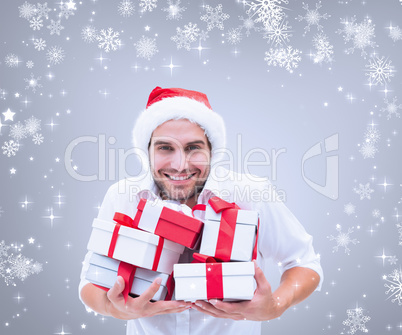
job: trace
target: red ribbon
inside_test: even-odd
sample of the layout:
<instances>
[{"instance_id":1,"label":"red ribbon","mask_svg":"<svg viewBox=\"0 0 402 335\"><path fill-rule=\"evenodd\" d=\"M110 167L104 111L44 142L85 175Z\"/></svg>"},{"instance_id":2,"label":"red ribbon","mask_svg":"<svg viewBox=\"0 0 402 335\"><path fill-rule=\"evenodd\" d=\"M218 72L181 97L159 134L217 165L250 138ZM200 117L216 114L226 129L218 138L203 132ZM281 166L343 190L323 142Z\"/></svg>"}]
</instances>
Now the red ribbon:
<instances>
[{"instance_id":1,"label":"red ribbon","mask_svg":"<svg viewBox=\"0 0 402 335\"><path fill-rule=\"evenodd\" d=\"M170 301L172 298L175 287L174 275L173 270L170 276L169 276L167 281L166 284L167 292L166 296L164 300L166 301Z\"/></svg>"},{"instance_id":2,"label":"red ribbon","mask_svg":"<svg viewBox=\"0 0 402 335\"><path fill-rule=\"evenodd\" d=\"M222 267L222 263L206 263L206 278L207 298L208 300L213 299L223 299L224 294L223 293L223 282Z\"/></svg>"},{"instance_id":3,"label":"red ribbon","mask_svg":"<svg viewBox=\"0 0 402 335\"><path fill-rule=\"evenodd\" d=\"M122 213L116 212L113 219L116 223L113 231L111 240L108 251L108 257L113 258L113 256L117 241L119 235L119 231L121 226L126 226L135 229L139 229L135 225L134 220L130 217ZM159 239L155 254L153 263L152 267L152 271L157 271L164 243L164 239L158 236Z\"/></svg>"}]
</instances>

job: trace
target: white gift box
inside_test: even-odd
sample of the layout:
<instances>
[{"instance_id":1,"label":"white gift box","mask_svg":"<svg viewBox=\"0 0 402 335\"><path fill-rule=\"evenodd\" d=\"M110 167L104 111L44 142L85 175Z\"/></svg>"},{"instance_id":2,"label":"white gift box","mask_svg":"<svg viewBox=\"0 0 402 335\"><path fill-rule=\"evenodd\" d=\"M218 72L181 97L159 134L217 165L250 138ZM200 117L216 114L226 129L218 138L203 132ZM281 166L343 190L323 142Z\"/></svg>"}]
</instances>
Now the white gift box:
<instances>
[{"instance_id":1,"label":"white gift box","mask_svg":"<svg viewBox=\"0 0 402 335\"><path fill-rule=\"evenodd\" d=\"M108 257L93 253L89 261L90 265L86 274L86 279L92 283L107 288L111 288L116 281L120 261ZM165 299L167 292L166 283L170 275L141 268L136 268L134 278L130 292L132 295L141 295L144 291L148 289L152 282L158 277L162 278L162 282L160 288L153 297L152 300L156 301Z\"/></svg>"},{"instance_id":2,"label":"white gift box","mask_svg":"<svg viewBox=\"0 0 402 335\"><path fill-rule=\"evenodd\" d=\"M136 229L131 228L121 225L112 258L119 260L135 265L139 267L152 270L153 265L160 237L150 233ZM87 247L89 250L102 255L108 255L109 248L111 243L113 232L115 227L115 223L106 221L96 218L93 222L91 235ZM168 240L164 239L163 246L158 266L155 270L159 272L170 274L173 269L173 265L178 262L179 258L185 247L181 245Z\"/></svg>"},{"instance_id":3,"label":"white gift box","mask_svg":"<svg viewBox=\"0 0 402 335\"><path fill-rule=\"evenodd\" d=\"M193 302L197 300L204 300L213 299L207 291L207 272L211 263L190 263L192 264L174 264L175 293L175 299L189 301ZM222 270L223 301L252 300L256 286L254 278L254 262L226 262L224 263L212 263L213 264L222 264Z\"/></svg>"},{"instance_id":4,"label":"white gift box","mask_svg":"<svg viewBox=\"0 0 402 335\"><path fill-rule=\"evenodd\" d=\"M258 212L249 210L238 210L234 238L230 258L231 261L239 261L248 262L252 260L252 254L256 238L256 234L258 225ZM210 206L206 206L204 228L199 253L202 254L214 257L215 255L218 239L220 226L220 222L222 214L220 213L216 213Z\"/></svg>"}]
</instances>

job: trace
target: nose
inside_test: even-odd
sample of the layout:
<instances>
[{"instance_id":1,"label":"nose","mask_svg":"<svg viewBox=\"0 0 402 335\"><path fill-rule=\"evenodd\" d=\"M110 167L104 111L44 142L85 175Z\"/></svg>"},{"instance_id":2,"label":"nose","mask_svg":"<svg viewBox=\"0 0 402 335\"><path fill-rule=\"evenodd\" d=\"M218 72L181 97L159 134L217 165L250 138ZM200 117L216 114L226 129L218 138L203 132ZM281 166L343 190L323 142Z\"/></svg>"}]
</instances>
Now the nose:
<instances>
[{"instance_id":1,"label":"nose","mask_svg":"<svg viewBox=\"0 0 402 335\"><path fill-rule=\"evenodd\" d=\"M183 171L188 170L189 166L188 158L184 150L176 150L174 154L171 158L170 167L180 172Z\"/></svg>"}]
</instances>

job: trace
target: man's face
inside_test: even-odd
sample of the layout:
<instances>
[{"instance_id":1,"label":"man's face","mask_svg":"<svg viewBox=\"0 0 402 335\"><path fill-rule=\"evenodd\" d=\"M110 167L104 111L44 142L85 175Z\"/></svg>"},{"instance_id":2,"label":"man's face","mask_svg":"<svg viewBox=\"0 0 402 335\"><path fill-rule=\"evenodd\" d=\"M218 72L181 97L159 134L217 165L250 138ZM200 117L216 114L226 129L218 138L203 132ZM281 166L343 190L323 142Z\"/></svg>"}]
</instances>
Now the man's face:
<instances>
[{"instance_id":1,"label":"man's face","mask_svg":"<svg viewBox=\"0 0 402 335\"><path fill-rule=\"evenodd\" d=\"M195 197L201 190L209 174L211 151L203 129L196 124L184 119L167 121L155 129L152 135L149 149L151 170L156 184L164 197L194 206Z\"/></svg>"}]
</instances>

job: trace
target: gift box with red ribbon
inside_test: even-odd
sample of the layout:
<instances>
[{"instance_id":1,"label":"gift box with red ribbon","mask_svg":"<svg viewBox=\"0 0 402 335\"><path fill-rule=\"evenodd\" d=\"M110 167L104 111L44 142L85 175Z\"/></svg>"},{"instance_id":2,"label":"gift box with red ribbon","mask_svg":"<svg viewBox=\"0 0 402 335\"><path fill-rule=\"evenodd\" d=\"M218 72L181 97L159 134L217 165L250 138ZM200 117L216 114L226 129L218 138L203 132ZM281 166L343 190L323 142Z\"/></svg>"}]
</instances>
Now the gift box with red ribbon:
<instances>
[{"instance_id":1,"label":"gift box with red ribbon","mask_svg":"<svg viewBox=\"0 0 402 335\"><path fill-rule=\"evenodd\" d=\"M209 200L208 205L201 207L195 208L195 210L205 210L205 215L204 226L200 249L199 253L217 258L217 260L226 262L231 261L237 261L248 262L256 258L256 245L259 217L258 212L249 210L241 210L236 204L227 202L217 197L214 197Z\"/></svg>"},{"instance_id":2,"label":"gift box with red ribbon","mask_svg":"<svg viewBox=\"0 0 402 335\"><path fill-rule=\"evenodd\" d=\"M117 222L101 220L96 218L93 222L91 235L87 246L88 250L143 268L168 274L172 272L174 263L177 263L184 250L184 246L168 240L154 234L134 228L129 223L130 218L120 213L116 213L114 219Z\"/></svg>"},{"instance_id":3,"label":"gift box with red ribbon","mask_svg":"<svg viewBox=\"0 0 402 335\"><path fill-rule=\"evenodd\" d=\"M185 205L181 206L159 200L152 201L144 199L140 199L134 219L134 226L162 237L190 248L196 248L203 226L203 222L191 216L191 209ZM186 216L186 208L188 211Z\"/></svg>"},{"instance_id":4,"label":"gift box with red ribbon","mask_svg":"<svg viewBox=\"0 0 402 335\"><path fill-rule=\"evenodd\" d=\"M197 300L201 300L220 299L224 301L252 300L256 286L254 278L254 262L225 262L223 263L204 263L174 264L175 294L175 299L193 302Z\"/></svg>"}]
</instances>

